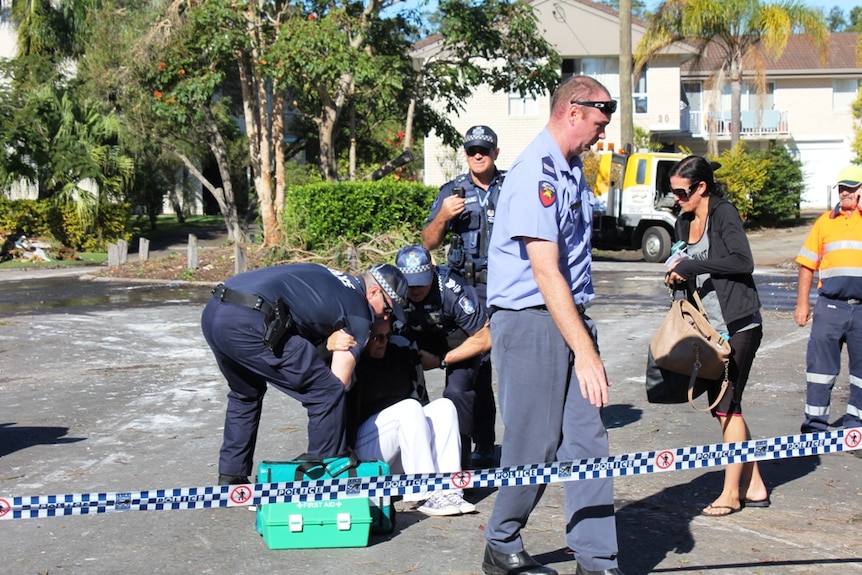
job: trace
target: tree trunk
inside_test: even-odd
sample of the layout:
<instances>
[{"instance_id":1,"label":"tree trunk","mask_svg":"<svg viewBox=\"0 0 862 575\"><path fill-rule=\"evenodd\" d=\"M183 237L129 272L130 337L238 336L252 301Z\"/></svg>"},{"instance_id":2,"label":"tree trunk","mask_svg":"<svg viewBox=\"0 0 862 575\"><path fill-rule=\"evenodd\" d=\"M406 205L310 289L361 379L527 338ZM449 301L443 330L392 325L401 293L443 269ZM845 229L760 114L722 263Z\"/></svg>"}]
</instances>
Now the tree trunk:
<instances>
[{"instance_id":1,"label":"tree trunk","mask_svg":"<svg viewBox=\"0 0 862 575\"><path fill-rule=\"evenodd\" d=\"M351 101L350 106L350 118L349 125L350 135L349 156L348 177L350 181L356 181L356 113L354 101Z\"/></svg>"},{"instance_id":2,"label":"tree trunk","mask_svg":"<svg viewBox=\"0 0 862 575\"><path fill-rule=\"evenodd\" d=\"M281 232L273 203L270 122L268 111L268 95L265 85L257 79L254 73L254 62L259 60L258 46L261 33L261 24L255 10L250 10L247 19L247 29L253 45L249 52L237 53L237 60L250 153L250 158L255 188L257 195L265 246L270 247L277 245L281 238Z\"/></svg>"},{"instance_id":3,"label":"tree trunk","mask_svg":"<svg viewBox=\"0 0 862 575\"><path fill-rule=\"evenodd\" d=\"M275 228L271 231L272 236L267 245L280 245L283 237L283 223L286 192L285 160L284 141L285 135L284 106L286 95L280 91L274 91L272 104L273 140L273 152L275 163L275 194L273 205L276 222Z\"/></svg>"},{"instance_id":4,"label":"tree trunk","mask_svg":"<svg viewBox=\"0 0 862 575\"><path fill-rule=\"evenodd\" d=\"M731 88L731 137L730 142L731 148L735 148L740 139L741 129L741 105L742 83L742 54L731 60L731 67L729 80Z\"/></svg>"},{"instance_id":5,"label":"tree trunk","mask_svg":"<svg viewBox=\"0 0 862 575\"><path fill-rule=\"evenodd\" d=\"M619 38L620 44L619 69L620 97L621 146L624 151L627 145L634 145L632 82L632 29L631 24L632 12L631 0L620 0L619 4L620 26ZM646 67L642 73L646 75Z\"/></svg>"},{"instance_id":6,"label":"tree trunk","mask_svg":"<svg viewBox=\"0 0 862 575\"><path fill-rule=\"evenodd\" d=\"M207 123L206 127L209 134L208 144L215 158L221 179L224 198L220 204L223 208L222 212L225 217L229 241L242 242L246 239L240 225L239 216L232 184L229 161L229 156L225 142L219 130L215 119L210 108L204 107L202 111Z\"/></svg>"},{"instance_id":7,"label":"tree trunk","mask_svg":"<svg viewBox=\"0 0 862 575\"><path fill-rule=\"evenodd\" d=\"M237 232L240 228L235 209L231 211L226 200L225 193L223 189L214 185L214 184L205 178L198 168L184 153L174 146L170 146L172 151L186 167L191 175L198 179L205 188L211 193L218 203L221 212L225 219L226 230L231 239L238 237Z\"/></svg>"},{"instance_id":8,"label":"tree trunk","mask_svg":"<svg viewBox=\"0 0 862 575\"><path fill-rule=\"evenodd\" d=\"M335 151L334 140L334 133L338 115L334 102L330 100L325 102L323 111L318 121L318 130L320 151L319 168L322 177L325 181L334 182L338 180L337 160Z\"/></svg>"},{"instance_id":9,"label":"tree trunk","mask_svg":"<svg viewBox=\"0 0 862 575\"><path fill-rule=\"evenodd\" d=\"M402 151L412 150L412 142L413 138L412 134L413 130L413 118L415 113L416 103L416 97L412 97L409 101L405 125L405 133L403 142Z\"/></svg>"}]
</instances>

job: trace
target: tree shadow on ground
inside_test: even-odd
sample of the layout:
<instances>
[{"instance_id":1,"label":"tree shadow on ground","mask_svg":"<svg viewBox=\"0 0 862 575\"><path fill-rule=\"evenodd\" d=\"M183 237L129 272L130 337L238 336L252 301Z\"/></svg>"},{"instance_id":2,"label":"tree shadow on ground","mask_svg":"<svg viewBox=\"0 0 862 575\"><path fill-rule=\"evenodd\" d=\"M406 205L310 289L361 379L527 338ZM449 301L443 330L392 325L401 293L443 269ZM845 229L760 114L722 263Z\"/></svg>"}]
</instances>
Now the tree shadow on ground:
<instances>
[{"instance_id":1,"label":"tree shadow on ground","mask_svg":"<svg viewBox=\"0 0 862 575\"><path fill-rule=\"evenodd\" d=\"M724 469L706 473L686 483L670 487L643 500L624 502L617 512L617 520L620 551L620 562L628 575L636 575L656 572L656 567L670 554L684 555L692 551L697 543L704 545L716 545L709 541L696 542L689 525L723 488ZM814 471L820 463L820 456L803 457L759 462L761 472L771 491L805 476ZM757 562L759 566L767 566L772 563Z\"/></svg>"},{"instance_id":2,"label":"tree shadow on ground","mask_svg":"<svg viewBox=\"0 0 862 575\"><path fill-rule=\"evenodd\" d=\"M683 556L693 551L696 545L716 545L716 556L720 555L723 543L712 541L696 542L689 525L723 487L723 469L703 474L686 483L673 486L642 500L616 502L618 509L616 513L620 567L626 575L642 575L661 572L676 572L676 568L657 568L671 553ZM819 455L797 458L759 462L761 471L771 492L780 486L802 478L815 470L820 463ZM565 547L551 552L533 556L538 562L552 566L561 573L574 573L576 567L572 552ZM755 565L723 562L715 565L686 566L678 571L687 572L729 569L735 572L748 572L753 568L796 564L791 561L759 562ZM835 563L849 563L850 559L825 559L811 562L823 566Z\"/></svg>"},{"instance_id":3,"label":"tree shadow on ground","mask_svg":"<svg viewBox=\"0 0 862 575\"><path fill-rule=\"evenodd\" d=\"M0 424L0 457L37 445L51 445L80 442L87 438L74 438L64 437L68 432L68 428L64 427L17 427L14 422Z\"/></svg>"}]
</instances>

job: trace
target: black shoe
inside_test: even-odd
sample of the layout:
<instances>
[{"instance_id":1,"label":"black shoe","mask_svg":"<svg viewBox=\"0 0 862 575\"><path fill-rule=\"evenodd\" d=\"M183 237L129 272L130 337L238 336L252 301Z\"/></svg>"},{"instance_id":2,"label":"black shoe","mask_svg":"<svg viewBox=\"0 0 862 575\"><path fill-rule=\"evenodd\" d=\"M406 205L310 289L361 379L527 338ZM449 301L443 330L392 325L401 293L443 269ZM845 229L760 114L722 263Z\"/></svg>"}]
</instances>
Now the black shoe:
<instances>
[{"instance_id":1,"label":"black shoe","mask_svg":"<svg viewBox=\"0 0 862 575\"><path fill-rule=\"evenodd\" d=\"M576 570L575 575L623 575L619 568L606 569L602 570L589 570L582 568L579 563Z\"/></svg>"},{"instance_id":2,"label":"black shoe","mask_svg":"<svg viewBox=\"0 0 862 575\"><path fill-rule=\"evenodd\" d=\"M219 474L218 484L219 486L232 485L236 485L249 484L249 480L247 476L235 476L231 475Z\"/></svg>"},{"instance_id":3,"label":"black shoe","mask_svg":"<svg viewBox=\"0 0 862 575\"><path fill-rule=\"evenodd\" d=\"M495 551L486 545L482 566L483 572L487 575L558 575L558 572L551 568L542 565L536 562L525 550L518 553L510 554Z\"/></svg>"},{"instance_id":4,"label":"black shoe","mask_svg":"<svg viewBox=\"0 0 862 575\"><path fill-rule=\"evenodd\" d=\"M474 469L492 468L495 464L495 450L494 445L477 445L471 456L471 467Z\"/></svg>"},{"instance_id":5,"label":"black shoe","mask_svg":"<svg viewBox=\"0 0 862 575\"><path fill-rule=\"evenodd\" d=\"M800 429L800 432L804 434L809 433L815 433L824 432L828 430L825 428L817 428L813 426L807 424L803 424Z\"/></svg>"}]
</instances>

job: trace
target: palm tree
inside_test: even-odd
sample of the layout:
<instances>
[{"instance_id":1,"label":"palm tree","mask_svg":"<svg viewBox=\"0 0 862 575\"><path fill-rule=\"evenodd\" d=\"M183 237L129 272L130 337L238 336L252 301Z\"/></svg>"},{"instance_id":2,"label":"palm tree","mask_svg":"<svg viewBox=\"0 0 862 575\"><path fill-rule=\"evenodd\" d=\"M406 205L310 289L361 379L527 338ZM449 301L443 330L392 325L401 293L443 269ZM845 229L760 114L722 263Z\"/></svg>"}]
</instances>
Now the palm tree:
<instances>
[{"instance_id":1,"label":"palm tree","mask_svg":"<svg viewBox=\"0 0 862 575\"><path fill-rule=\"evenodd\" d=\"M721 63L712 76L714 88L719 88L725 80L731 87L731 147L735 146L740 138L741 96L744 77L753 75L754 83L759 94L765 93L766 58L780 58L790 36L796 33L807 34L825 62L829 32L823 15L819 10L805 6L796 0L784 0L769 3L758 0L665 0L649 18L646 31L635 51L635 78L646 64L674 42L687 42L694 45L696 62L704 57L708 49L721 53Z\"/></svg>"},{"instance_id":2,"label":"palm tree","mask_svg":"<svg viewBox=\"0 0 862 575\"><path fill-rule=\"evenodd\" d=\"M86 22L88 10L99 5L99 0L69 0L59 3L48 0L12 0L11 7L12 21L16 28L17 38L18 56L38 55L49 56L59 63L63 58L80 56L83 52L83 47L86 36Z\"/></svg>"}]
</instances>

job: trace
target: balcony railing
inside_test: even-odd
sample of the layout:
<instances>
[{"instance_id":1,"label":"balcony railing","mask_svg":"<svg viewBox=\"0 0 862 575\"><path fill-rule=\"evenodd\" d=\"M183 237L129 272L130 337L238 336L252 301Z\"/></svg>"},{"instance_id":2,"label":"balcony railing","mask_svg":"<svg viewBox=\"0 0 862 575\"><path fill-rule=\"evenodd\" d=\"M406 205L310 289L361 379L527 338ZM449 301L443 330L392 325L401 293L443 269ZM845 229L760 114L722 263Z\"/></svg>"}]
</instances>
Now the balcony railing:
<instances>
[{"instance_id":1,"label":"balcony railing","mask_svg":"<svg viewBox=\"0 0 862 575\"><path fill-rule=\"evenodd\" d=\"M789 111L769 110L762 111L759 115L755 110L741 111L741 136L746 137L757 137L781 135L789 134ZM690 130L692 135L706 137L711 132L717 136L729 136L731 132L731 114L729 109L717 112L689 112Z\"/></svg>"}]
</instances>

